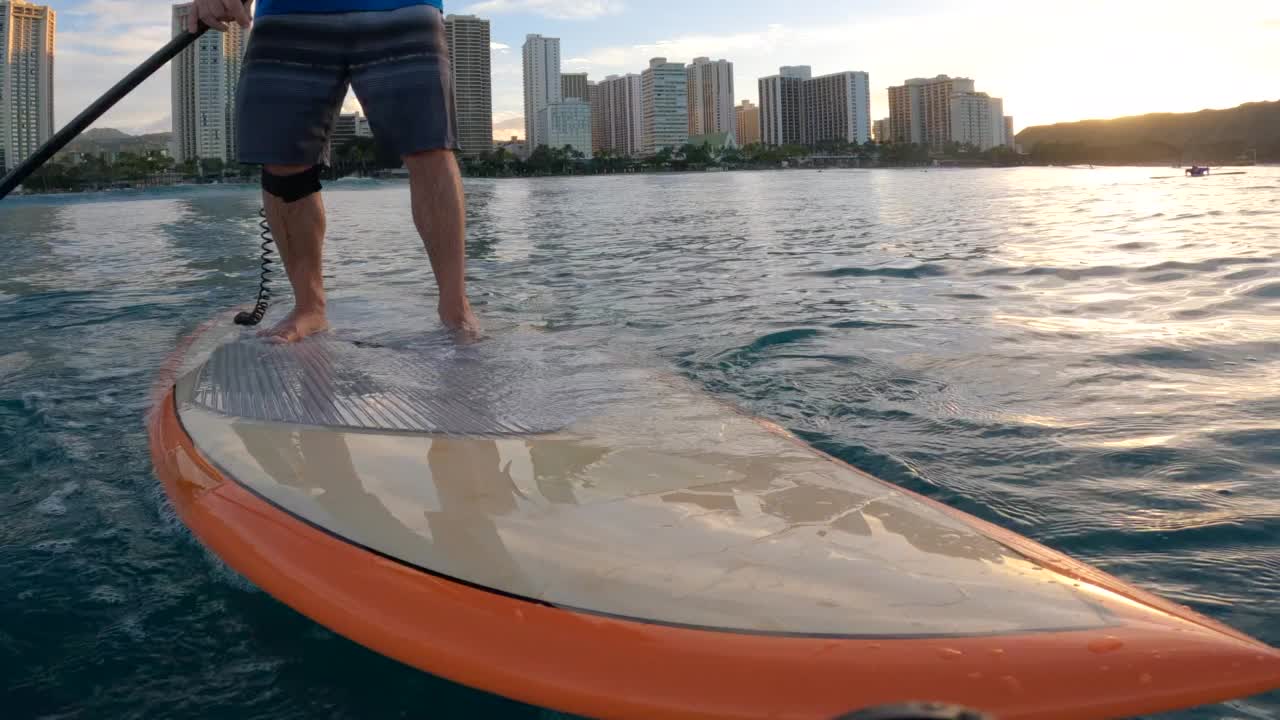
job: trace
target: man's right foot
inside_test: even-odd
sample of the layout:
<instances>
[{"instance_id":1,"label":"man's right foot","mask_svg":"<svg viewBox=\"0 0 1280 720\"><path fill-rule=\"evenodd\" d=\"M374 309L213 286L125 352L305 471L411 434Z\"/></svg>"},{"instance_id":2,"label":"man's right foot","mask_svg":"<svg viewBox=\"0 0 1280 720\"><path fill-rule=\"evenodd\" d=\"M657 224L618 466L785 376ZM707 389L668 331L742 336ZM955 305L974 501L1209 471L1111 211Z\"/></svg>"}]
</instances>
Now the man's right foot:
<instances>
[{"instance_id":1,"label":"man's right foot","mask_svg":"<svg viewBox=\"0 0 1280 720\"><path fill-rule=\"evenodd\" d=\"M480 325L468 303L464 303L460 308L450 308L446 309L443 305L439 307L439 316L442 324L454 334L456 338L468 342L478 340L480 336Z\"/></svg>"},{"instance_id":2,"label":"man's right foot","mask_svg":"<svg viewBox=\"0 0 1280 720\"><path fill-rule=\"evenodd\" d=\"M270 342L281 343L293 343L313 334L327 330L329 326L326 315L323 311L301 311L295 308L283 319L271 328L261 331L257 334Z\"/></svg>"}]
</instances>

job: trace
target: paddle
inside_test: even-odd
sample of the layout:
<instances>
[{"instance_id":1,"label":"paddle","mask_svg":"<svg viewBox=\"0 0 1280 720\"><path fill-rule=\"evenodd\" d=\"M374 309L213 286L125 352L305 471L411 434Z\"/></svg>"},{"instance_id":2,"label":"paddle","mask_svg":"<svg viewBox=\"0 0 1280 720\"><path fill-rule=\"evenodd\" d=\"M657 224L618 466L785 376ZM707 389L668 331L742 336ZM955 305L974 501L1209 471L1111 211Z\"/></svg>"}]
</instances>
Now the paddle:
<instances>
[{"instance_id":1,"label":"paddle","mask_svg":"<svg viewBox=\"0 0 1280 720\"><path fill-rule=\"evenodd\" d=\"M0 180L0 200L5 197L28 177L142 82L193 43L209 29L202 22L196 32L183 31L122 79L46 142L30 157ZM243 0L246 5L253 0Z\"/></svg>"}]
</instances>

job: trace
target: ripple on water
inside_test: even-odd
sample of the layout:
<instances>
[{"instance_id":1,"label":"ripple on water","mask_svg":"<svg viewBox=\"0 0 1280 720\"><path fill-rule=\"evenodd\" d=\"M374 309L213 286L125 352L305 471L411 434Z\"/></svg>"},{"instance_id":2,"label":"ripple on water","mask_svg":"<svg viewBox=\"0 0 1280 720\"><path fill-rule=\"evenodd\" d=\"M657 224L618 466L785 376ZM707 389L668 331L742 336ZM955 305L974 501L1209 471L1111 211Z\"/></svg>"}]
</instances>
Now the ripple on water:
<instances>
[{"instance_id":1,"label":"ripple on water","mask_svg":"<svg viewBox=\"0 0 1280 720\"><path fill-rule=\"evenodd\" d=\"M36 512L46 515L55 516L61 516L67 513L66 499L78 490L80 486L77 482L69 481L40 501L34 508Z\"/></svg>"}]
</instances>

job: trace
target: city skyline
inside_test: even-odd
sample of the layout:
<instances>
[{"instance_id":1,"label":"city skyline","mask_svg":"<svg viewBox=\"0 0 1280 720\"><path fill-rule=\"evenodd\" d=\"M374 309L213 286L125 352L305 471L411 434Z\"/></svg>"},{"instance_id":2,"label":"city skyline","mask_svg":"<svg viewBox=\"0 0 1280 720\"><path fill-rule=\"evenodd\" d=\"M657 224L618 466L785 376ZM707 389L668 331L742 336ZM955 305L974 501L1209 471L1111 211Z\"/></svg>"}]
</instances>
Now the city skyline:
<instances>
[{"instance_id":1,"label":"city skyline","mask_svg":"<svg viewBox=\"0 0 1280 720\"><path fill-rule=\"evenodd\" d=\"M1017 118L1018 126L1163 111L1175 112L1227 107L1266 98L1274 46L1280 42L1280 8L1259 0L1242 0L1228 17L1208 17L1189 2L1156 3L1139 0L1117 7L1095 0L1044 3L1035 13L1013 13L997 2L958 4L944 0L915 0L901 3L869 2L847 7L803 7L778 16L776 6L750 1L733 6L713 1L693 7L608 0L582 4L551 0L489 0L480 2L446 2L446 13L476 13L492 22L494 136L505 138L523 128L519 47L526 33L561 37L566 48L562 72L588 72L593 81L641 70L654 55L686 63L699 56L723 57L735 63L736 104L745 98L759 105L756 81L782 65L809 64L817 76L855 68L871 74L871 116L888 117L886 88L907 78L946 74L979 78L985 91L1005 99L1004 112ZM45 3L60 13L55 98L60 125L168 39L170 2L101 0L51 0ZM169 130L169 70L165 69L97 124L135 132ZM1179 40L1189 38L1227 38L1210 53L1180 51ZM1063 93L1062 87L1080 87L1081 78L1089 83L1089 92Z\"/></svg>"}]
</instances>

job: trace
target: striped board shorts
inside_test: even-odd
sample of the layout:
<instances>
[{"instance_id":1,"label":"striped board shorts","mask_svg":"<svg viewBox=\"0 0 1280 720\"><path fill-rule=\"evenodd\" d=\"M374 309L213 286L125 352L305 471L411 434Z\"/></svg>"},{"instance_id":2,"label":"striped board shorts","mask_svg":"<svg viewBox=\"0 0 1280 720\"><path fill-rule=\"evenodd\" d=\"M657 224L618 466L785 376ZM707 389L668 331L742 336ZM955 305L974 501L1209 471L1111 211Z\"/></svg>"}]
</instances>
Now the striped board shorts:
<instances>
[{"instance_id":1,"label":"striped board shorts","mask_svg":"<svg viewBox=\"0 0 1280 720\"><path fill-rule=\"evenodd\" d=\"M308 165L327 162L329 139L349 86L353 89L381 146L400 157L425 150L458 149L452 77L442 16L439 9L424 4L392 10L343 13L311 13L268 15L257 19L250 35L236 98L236 125L239 162L250 164Z\"/></svg>"}]
</instances>

